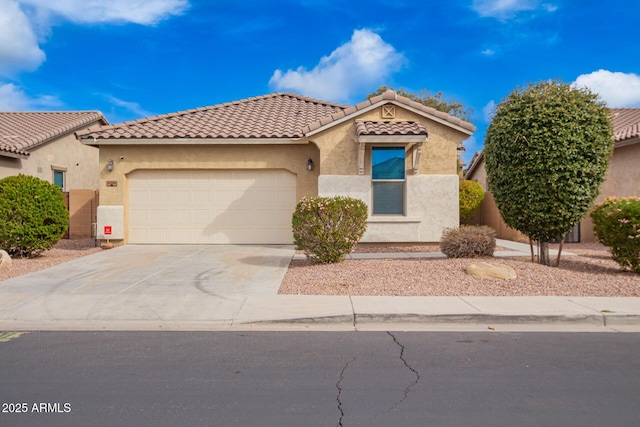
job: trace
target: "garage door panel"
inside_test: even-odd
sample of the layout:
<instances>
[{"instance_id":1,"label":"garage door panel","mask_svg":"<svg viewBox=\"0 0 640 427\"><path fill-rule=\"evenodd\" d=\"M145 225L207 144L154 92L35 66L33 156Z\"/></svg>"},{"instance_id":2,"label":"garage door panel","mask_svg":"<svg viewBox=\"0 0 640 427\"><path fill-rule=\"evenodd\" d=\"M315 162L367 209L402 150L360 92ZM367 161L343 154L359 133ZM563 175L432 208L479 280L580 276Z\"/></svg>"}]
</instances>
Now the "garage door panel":
<instances>
[{"instance_id":1,"label":"garage door panel","mask_svg":"<svg viewBox=\"0 0 640 427\"><path fill-rule=\"evenodd\" d=\"M296 204L296 175L285 170L231 171L209 170L177 170L173 171L137 171L131 174L129 185L129 242L134 243L239 243L292 244L291 217Z\"/></svg>"}]
</instances>

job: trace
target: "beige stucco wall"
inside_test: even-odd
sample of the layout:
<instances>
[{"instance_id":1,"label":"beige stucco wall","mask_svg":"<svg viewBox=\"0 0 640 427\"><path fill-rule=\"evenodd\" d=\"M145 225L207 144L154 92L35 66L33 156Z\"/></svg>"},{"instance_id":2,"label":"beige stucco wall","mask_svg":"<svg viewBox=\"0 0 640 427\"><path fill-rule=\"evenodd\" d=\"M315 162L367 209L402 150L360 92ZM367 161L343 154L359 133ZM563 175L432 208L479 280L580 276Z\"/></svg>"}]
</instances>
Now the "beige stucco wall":
<instances>
[{"instance_id":1,"label":"beige stucco wall","mask_svg":"<svg viewBox=\"0 0 640 427\"><path fill-rule=\"evenodd\" d=\"M630 145L616 148L610 161L605 179L600 188L600 194L596 200L596 204L600 203L606 198L612 196L623 197L636 196L640 196L640 143ZM588 215L581 223L581 242L595 242L592 220Z\"/></svg>"},{"instance_id":2,"label":"beige stucco wall","mask_svg":"<svg viewBox=\"0 0 640 427\"><path fill-rule=\"evenodd\" d=\"M386 215L370 216L367 222L367 229L361 242L439 242L444 228L455 227L459 226L459 206L458 191L459 177L455 175L415 175L407 177L406 188L406 215ZM362 200L370 207L372 202L372 189L370 176L338 175L319 176L318 187L318 192L320 196L328 197L337 195L355 198Z\"/></svg>"},{"instance_id":3,"label":"beige stucco wall","mask_svg":"<svg viewBox=\"0 0 640 427\"><path fill-rule=\"evenodd\" d=\"M319 157L318 149L311 143L301 145L104 145L100 147L100 205L126 205L126 196L128 191L127 175L136 170L155 169L285 169L297 174L297 198L317 195L318 167L311 171L306 169L308 159L312 159L317 164ZM109 159L114 161L114 171L106 170ZM107 181L118 183L115 187L107 186ZM167 141L158 141L165 144Z\"/></svg>"},{"instance_id":4,"label":"beige stucco wall","mask_svg":"<svg viewBox=\"0 0 640 427\"><path fill-rule=\"evenodd\" d=\"M325 175L358 175L358 146L356 130L354 124L356 120L363 121L420 121L427 130L428 140L423 145L422 153L420 157L419 174L457 174L457 147L468 135L408 110L397 106L395 119L382 119L381 106L356 117L332 127L311 137L310 140L320 148L320 174ZM364 175L370 175L371 171L370 166L371 146L376 144L366 143ZM410 170L413 160L411 150L407 154L407 170Z\"/></svg>"},{"instance_id":5,"label":"beige stucco wall","mask_svg":"<svg viewBox=\"0 0 640 427\"><path fill-rule=\"evenodd\" d=\"M186 145L179 141L156 140L122 140L120 145L100 145L100 206L127 206L128 175L135 170L162 169L285 169L297 174L297 197L347 195L359 198L370 204L371 180L371 144L367 144L364 175L358 175L358 146L354 120L382 120L380 107L333 126L297 144L265 145L217 145L215 140ZM458 200L457 147L469 135L396 106L396 121L422 121L430 137L423 147L417 175L412 175L412 151L407 151L407 216L371 217L364 241L439 242L443 228L458 225ZM307 159L312 159L315 165L314 171L307 171ZM114 161L114 171L106 170L109 159ZM129 225L125 208L125 229Z\"/></svg>"},{"instance_id":6,"label":"beige stucco wall","mask_svg":"<svg viewBox=\"0 0 640 427\"><path fill-rule=\"evenodd\" d=\"M53 184L53 169L65 170L65 192L74 189L90 189L94 190L98 188L98 166L99 150L95 147L84 145L78 141L73 132L31 149L29 159L14 159L0 156L0 178L21 174L34 176Z\"/></svg>"}]
</instances>

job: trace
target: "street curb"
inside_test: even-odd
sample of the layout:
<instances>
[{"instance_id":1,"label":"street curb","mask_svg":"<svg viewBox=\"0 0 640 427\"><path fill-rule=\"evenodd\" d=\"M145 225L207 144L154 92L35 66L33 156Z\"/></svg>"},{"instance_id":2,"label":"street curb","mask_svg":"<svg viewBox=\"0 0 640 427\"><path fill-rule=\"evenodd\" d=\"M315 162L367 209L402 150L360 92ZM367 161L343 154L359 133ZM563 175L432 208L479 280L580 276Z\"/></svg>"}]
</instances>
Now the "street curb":
<instances>
[{"instance_id":1,"label":"street curb","mask_svg":"<svg viewBox=\"0 0 640 427\"><path fill-rule=\"evenodd\" d=\"M284 319L258 320L247 323L258 323L325 324L348 323L355 325L376 323L381 324L387 323L440 324L497 324L538 325L543 324L560 324L602 326L629 325L640 325L640 315L580 314L514 314L510 315L500 314L486 314L482 313L472 314L385 314L378 313L374 314L364 314L311 317Z\"/></svg>"}]
</instances>

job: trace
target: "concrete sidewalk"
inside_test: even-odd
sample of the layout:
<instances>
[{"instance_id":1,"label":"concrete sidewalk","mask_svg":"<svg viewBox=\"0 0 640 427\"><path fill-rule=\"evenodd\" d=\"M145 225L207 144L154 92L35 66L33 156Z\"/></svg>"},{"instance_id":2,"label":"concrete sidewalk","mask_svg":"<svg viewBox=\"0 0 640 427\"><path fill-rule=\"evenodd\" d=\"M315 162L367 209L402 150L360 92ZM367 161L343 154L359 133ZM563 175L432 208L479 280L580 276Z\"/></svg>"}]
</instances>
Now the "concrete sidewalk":
<instances>
[{"instance_id":1,"label":"concrete sidewalk","mask_svg":"<svg viewBox=\"0 0 640 427\"><path fill-rule=\"evenodd\" d=\"M290 247L257 248L237 247L162 247L154 248L133 246L99 253L38 272L0 283L0 330L177 330L282 329L399 330L571 330L594 331L640 331L640 298L548 297L398 297L278 295L277 288L295 251ZM511 248L509 256L530 256L528 245L502 242L498 245ZM391 254L355 254L351 257L384 258ZM114 259L124 265L120 271L114 269ZM403 257L421 256L407 252ZM422 256L434 256L433 252Z\"/></svg>"}]
</instances>

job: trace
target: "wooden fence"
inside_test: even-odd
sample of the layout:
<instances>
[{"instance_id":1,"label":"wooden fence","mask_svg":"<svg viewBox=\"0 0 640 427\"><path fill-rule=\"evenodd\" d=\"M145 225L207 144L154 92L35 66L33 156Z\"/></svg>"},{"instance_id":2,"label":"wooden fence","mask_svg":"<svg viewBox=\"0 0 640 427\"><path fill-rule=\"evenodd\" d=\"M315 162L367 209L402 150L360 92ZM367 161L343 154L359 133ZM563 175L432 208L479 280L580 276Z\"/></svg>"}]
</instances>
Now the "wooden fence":
<instances>
[{"instance_id":1,"label":"wooden fence","mask_svg":"<svg viewBox=\"0 0 640 427\"><path fill-rule=\"evenodd\" d=\"M69 211L69 227L66 234L63 238L68 239L85 239L95 237L94 225L97 221L98 190L71 190L65 193L65 202Z\"/></svg>"}]
</instances>

